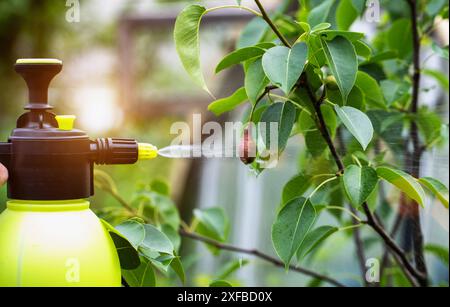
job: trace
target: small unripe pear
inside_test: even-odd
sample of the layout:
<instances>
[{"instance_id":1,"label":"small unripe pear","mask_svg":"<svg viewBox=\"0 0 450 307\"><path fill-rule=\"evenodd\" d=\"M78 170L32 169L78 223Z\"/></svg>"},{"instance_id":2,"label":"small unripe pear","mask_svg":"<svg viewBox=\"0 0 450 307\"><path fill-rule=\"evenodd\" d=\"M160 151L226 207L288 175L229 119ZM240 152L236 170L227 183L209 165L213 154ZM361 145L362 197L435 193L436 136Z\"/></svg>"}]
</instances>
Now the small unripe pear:
<instances>
[{"instance_id":1,"label":"small unripe pear","mask_svg":"<svg viewBox=\"0 0 450 307\"><path fill-rule=\"evenodd\" d=\"M239 150L239 155L240 159L243 163L247 165L253 163L255 159L256 155L256 144L253 139L250 131L248 127L244 129L244 131L243 136L240 143Z\"/></svg>"}]
</instances>

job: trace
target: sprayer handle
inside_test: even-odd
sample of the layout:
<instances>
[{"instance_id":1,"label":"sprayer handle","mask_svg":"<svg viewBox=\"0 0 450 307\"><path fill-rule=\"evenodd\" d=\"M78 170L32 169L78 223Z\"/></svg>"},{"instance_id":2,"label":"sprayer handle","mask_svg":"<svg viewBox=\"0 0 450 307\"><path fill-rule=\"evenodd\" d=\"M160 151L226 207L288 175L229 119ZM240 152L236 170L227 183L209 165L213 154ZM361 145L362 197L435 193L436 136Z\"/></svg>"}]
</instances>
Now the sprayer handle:
<instances>
[{"instance_id":1,"label":"sprayer handle","mask_svg":"<svg viewBox=\"0 0 450 307\"><path fill-rule=\"evenodd\" d=\"M57 73L58 74L62 69L62 61L55 59L17 59L14 70L22 76L27 84L29 91L29 100L28 105L24 106L26 110L42 110L53 109L48 103L48 88L51 81Z\"/></svg>"}]
</instances>

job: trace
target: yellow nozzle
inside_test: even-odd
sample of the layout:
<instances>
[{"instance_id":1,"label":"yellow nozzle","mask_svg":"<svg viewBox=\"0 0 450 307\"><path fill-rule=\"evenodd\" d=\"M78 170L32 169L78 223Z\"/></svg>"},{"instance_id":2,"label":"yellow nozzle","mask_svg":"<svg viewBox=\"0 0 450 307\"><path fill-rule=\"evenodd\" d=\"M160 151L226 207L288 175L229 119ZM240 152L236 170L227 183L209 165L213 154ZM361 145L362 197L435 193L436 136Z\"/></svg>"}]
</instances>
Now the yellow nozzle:
<instances>
[{"instance_id":1,"label":"yellow nozzle","mask_svg":"<svg viewBox=\"0 0 450 307\"><path fill-rule=\"evenodd\" d=\"M58 115L54 117L58 123L58 128L61 130L66 130L68 131L73 129L74 122L76 118L76 116L74 115Z\"/></svg>"},{"instance_id":2,"label":"yellow nozzle","mask_svg":"<svg viewBox=\"0 0 450 307\"><path fill-rule=\"evenodd\" d=\"M151 144L145 143L138 143L138 160L148 160L156 158L158 155L158 151L157 147Z\"/></svg>"}]
</instances>

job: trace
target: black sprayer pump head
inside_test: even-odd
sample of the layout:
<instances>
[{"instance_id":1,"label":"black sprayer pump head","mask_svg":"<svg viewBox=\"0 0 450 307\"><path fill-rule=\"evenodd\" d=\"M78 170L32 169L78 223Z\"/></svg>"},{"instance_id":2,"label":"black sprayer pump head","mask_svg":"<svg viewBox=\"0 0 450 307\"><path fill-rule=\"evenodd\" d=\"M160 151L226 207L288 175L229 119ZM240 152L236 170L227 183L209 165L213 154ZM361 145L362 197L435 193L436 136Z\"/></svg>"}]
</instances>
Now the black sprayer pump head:
<instances>
[{"instance_id":1,"label":"black sprayer pump head","mask_svg":"<svg viewBox=\"0 0 450 307\"><path fill-rule=\"evenodd\" d=\"M131 139L101 138L91 141L84 131L73 129L74 116L57 116L49 111L52 107L48 103L48 88L51 81L62 69L62 61L54 59L21 59L16 62L15 69L25 80L29 90L29 100L24 109L29 110L17 119L17 126L12 132L7 143L0 143L0 162L6 166L9 172L8 189L8 197L13 199L30 200L62 200L86 198L93 195L93 164L131 164L137 162L139 155L139 146L136 140Z\"/></svg>"}]
</instances>

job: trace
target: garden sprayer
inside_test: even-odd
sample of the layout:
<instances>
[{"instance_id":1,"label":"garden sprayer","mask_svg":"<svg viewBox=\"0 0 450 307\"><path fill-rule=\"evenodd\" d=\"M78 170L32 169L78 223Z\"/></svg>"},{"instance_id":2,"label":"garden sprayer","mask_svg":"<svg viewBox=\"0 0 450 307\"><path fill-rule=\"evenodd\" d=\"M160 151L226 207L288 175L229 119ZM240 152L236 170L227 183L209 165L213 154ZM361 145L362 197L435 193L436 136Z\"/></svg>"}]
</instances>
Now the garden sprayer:
<instances>
[{"instance_id":1,"label":"garden sprayer","mask_svg":"<svg viewBox=\"0 0 450 307\"><path fill-rule=\"evenodd\" d=\"M48 87L52 78L62 70L62 62L55 59L19 59L15 65L15 69L26 81L29 92L29 103L25 106L26 112L18 118L17 125L6 143L0 143L0 161L9 171L7 208L0 216L0 286L121 286L121 273L119 259L113 242L108 232L101 222L89 208L88 198L94 194L93 175L93 164L131 164L137 161L156 157L157 151L155 147L149 144L142 144L133 139L115 138L99 138L92 141L85 132L73 128L75 116L65 115L59 116L49 112L52 108L48 103Z\"/></svg>"}]
</instances>

